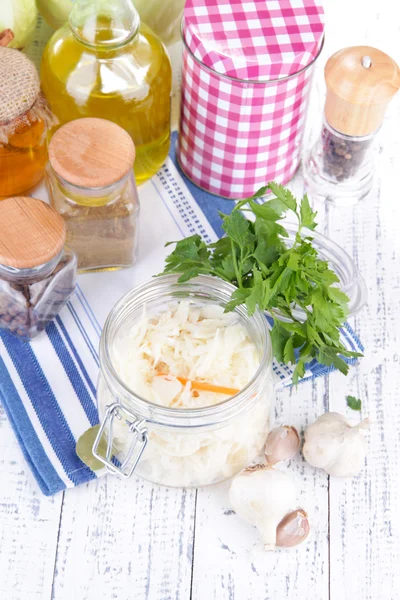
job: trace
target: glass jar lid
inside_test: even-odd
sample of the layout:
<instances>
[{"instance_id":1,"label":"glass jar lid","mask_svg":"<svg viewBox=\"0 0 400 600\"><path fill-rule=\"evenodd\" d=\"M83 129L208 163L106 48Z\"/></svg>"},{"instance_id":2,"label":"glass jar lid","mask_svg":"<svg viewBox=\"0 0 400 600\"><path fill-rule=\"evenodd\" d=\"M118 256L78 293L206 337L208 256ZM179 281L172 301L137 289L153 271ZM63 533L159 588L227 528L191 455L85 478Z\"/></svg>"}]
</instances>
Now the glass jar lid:
<instances>
[{"instance_id":1,"label":"glass jar lid","mask_svg":"<svg viewBox=\"0 0 400 600\"><path fill-rule=\"evenodd\" d=\"M198 61L220 74L237 79L259 81L266 81L284 78L295 74L313 62L322 46L324 26L324 14L321 0L238 0L234 3L229 0L187 0L184 11L183 30L184 39L189 49Z\"/></svg>"},{"instance_id":2,"label":"glass jar lid","mask_svg":"<svg viewBox=\"0 0 400 600\"><path fill-rule=\"evenodd\" d=\"M65 243L66 237L66 228L63 218L45 202L29 197L13 197L0 202L0 264L4 266L21 269L28 269L42 265L50 261L60 253Z\"/></svg>"},{"instance_id":3,"label":"glass jar lid","mask_svg":"<svg viewBox=\"0 0 400 600\"><path fill-rule=\"evenodd\" d=\"M108 120L97 118L82 118L70 122L59 128L53 136L49 145L49 161L55 173L65 181L70 184L84 188L103 188L115 184L128 174L133 167L135 156L135 146L129 134L118 125Z\"/></svg>"},{"instance_id":4,"label":"glass jar lid","mask_svg":"<svg viewBox=\"0 0 400 600\"><path fill-rule=\"evenodd\" d=\"M36 100L40 92L40 83L38 74L35 65L23 54L17 50L0 46L0 125L6 124L22 115L32 107Z\"/></svg>"}]
</instances>

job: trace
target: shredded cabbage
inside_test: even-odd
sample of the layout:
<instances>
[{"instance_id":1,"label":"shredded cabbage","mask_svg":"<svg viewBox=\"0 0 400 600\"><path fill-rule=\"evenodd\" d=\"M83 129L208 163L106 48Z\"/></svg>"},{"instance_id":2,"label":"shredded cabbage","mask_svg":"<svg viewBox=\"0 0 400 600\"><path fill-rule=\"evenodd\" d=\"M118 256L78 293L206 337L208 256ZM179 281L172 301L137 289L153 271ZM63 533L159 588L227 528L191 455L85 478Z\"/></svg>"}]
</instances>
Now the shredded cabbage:
<instances>
[{"instance_id":1,"label":"shredded cabbage","mask_svg":"<svg viewBox=\"0 0 400 600\"><path fill-rule=\"evenodd\" d=\"M0 33L6 29L11 29L14 35L14 38L7 47L22 49L26 47L32 39L35 30L38 12L36 5L36 0L0 0Z\"/></svg>"},{"instance_id":2,"label":"shredded cabbage","mask_svg":"<svg viewBox=\"0 0 400 600\"><path fill-rule=\"evenodd\" d=\"M242 389L254 375L260 363L260 357L256 347L236 313L224 313L223 308L215 304L199 304L186 300L169 305L166 310L155 314L144 313L138 322L118 333L118 339L111 349L111 359L119 376L129 388L151 402L164 406L179 408L197 408L214 405L226 400L228 396L213 392L193 390L190 381L201 381L231 388ZM266 378L266 382L249 409L223 424L205 428L173 429L148 423L149 443L135 471L145 478L166 485L184 487L207 485L231 477L245 467L261 450L268 432L270 402L273 392L271 378ZM126 450L130 438L124 421L114 420L113 442L119 450ZM114 401L111 392L101 377L98 392L99 409L103 414L106 405ZM184 385L177 380L178 376L190 380Z\"/></svg>"},{"instance_id":3,"label":"shredded cabbage","mask_svg":"<svg viewBox=\"0 0 400 600\"><path fill-rule=\"evenodd\" d=\"M249 381L255 373L260 362L258 351L236 313L224 313L222 306L205 304L201 306L195 305L189 301L184 301L170 305L168 309L157 315L150 316L146 314L131 328L122 334L117 345L113 348L112 359L118 374L129 388L151 402L165 406L180 408L196 408L213 405L225 400L227 396L212 392L192 390L190 380L202 381L213 384L241 390ZM188 379L188 383L184 385L177 380L178 376Z\"/></svg>"}]
</instances>

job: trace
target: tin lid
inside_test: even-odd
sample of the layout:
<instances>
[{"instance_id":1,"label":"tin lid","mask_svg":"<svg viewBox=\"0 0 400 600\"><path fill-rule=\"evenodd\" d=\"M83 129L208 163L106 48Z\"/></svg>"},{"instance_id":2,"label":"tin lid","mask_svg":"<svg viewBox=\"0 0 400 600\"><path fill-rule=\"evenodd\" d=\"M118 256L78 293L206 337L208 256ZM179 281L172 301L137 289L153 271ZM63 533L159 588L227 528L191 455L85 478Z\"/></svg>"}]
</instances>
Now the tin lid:
<instances>
[{"instance_id":1,"label":"tin lid","mask_svg":"<svg viewBox=\"0 0 400 600\"><path fill-rule=\"evenodd\" d=\"M183 32L184 41L196 59L206 66L220 74L243 80L266 81L285 78L296 73L314 61L322 45L324 26L324 14L321 0L187 0L184 11Z\"/></svg>"},{"instance_id":2,"label":"tin lid","mask_svg":"<svg viewBox=\"0 0 400 600\"><path fill-rule=\"evenodd\" d=\"M108 120L97 118L82 118L70 122L59 128L53 136L49 145L49 161L56 174L70 184L85 188L102 188L112 185L122 179L133 167L135 156L135 146L129 134L118 125Z\"/></svg>"},{"instance_id":3,"label":"tin lid","mask_svg":"<svg viewBox=\"0 0 400 600\"><path fill-rule=\"evenodd\" d=\"M0 124L6 124L22 115L32 107L38 97L40 90L40 83L38 74L35 65L23 54L20 51L13 49L0 46Z\"/></svg>"},{"instance_id":4,"label":"tin lid","mask_svg":"<svg viewBox=\"0 0 400 600\"><path fill-rule=\"evenodd\" d=\"M46 203L31 197L13 197L0 201L0 264L5 266L23 269L36 267L48 262L60 253L64 245L66 237L66 229L64 219Z\"/></svg>"},{"instance_id":5,"label":"tin lid","mask_svg":"<svg viewBox=\"0 0 400 600\"><path fill-rule=\"evenodd\" d=\"M325 67L325 79L327 87L327 94L325 106L325 116L330 126L344 134L354 136L365 136L378 130L383 120L389 102L400 87L400 68L393 59L383 52L375 48L367 46L356 46L343 49L331 56Z\"/></svg>"}]
</instances>

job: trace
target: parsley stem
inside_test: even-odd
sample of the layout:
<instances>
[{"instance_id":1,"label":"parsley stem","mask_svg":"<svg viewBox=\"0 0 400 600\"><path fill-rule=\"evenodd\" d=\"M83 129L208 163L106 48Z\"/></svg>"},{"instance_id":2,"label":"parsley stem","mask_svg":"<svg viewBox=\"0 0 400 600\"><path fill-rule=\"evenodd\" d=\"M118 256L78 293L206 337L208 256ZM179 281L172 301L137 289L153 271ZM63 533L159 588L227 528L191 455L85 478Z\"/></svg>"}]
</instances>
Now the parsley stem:
<instances>
[{"instance_id":1,"label":"parsley stem","mask_svg":"<svg viewBox=\"0 0 400 600\"><path fill-rule=\"evenodd\" d=\"M232 238L230 239L232 254L232 260L235 272L238 285L241 290L243 288L241 275L240 274L237 262L236 251Z\"/></svg>"}]
</instances>

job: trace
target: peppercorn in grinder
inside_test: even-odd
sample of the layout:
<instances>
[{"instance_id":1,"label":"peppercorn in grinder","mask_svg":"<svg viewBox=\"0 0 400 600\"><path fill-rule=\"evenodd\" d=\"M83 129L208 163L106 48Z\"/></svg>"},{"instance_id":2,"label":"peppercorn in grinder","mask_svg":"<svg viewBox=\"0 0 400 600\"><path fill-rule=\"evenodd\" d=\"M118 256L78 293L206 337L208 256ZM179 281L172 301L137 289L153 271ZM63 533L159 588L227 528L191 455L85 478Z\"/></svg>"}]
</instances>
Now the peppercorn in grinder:
<instances>
[{"instance_id":1,"label":"peppercorn in grinder","mask_svg":"<svg viewBox=\"0 0 400 600\"><path fill-rule=\"evenodd\" d=\"M383 120L384 114L391 99L400 87L400 69L394 60L380 50L366 46L357 46L343 49L336 53L328 60L324 72L327 90L322 131L304 164L304 175L309 194L312 200L320 199L333 201L338 204L349 204L357 202L366 196L372 188L374 169L374 142Z\"/></svg>"}]
</instances>

